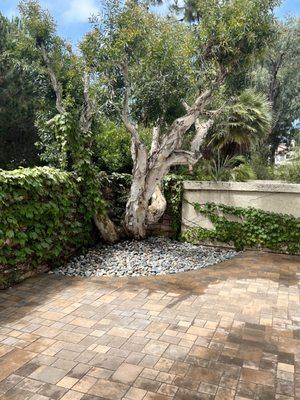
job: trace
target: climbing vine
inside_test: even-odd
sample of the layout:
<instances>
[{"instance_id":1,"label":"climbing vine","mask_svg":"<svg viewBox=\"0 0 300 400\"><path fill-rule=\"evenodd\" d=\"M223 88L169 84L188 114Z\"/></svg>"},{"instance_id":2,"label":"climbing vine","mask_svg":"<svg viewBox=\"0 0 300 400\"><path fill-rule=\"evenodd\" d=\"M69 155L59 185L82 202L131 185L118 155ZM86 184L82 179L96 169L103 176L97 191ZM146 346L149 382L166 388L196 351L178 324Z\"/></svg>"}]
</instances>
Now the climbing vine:
<instances>
[{"instance_id":1,"label":"climbing vine","mask_svg":"<svg viewBox=\"0 0 300 400\"><path fill-rule=\"evenodd\" d=\"M32 269L40 265L52 265L56 262L61 262L86 245L92 244L94 240L91 211L86 208L85 200L82 195L80 182L75 174L48 167L37 167L35 168L22 168L11 171L0 170L0 211L1 215L0 226L0 281L4 280L4 271L12 272L21 265L25 265Z\"/></svg>"},{"instance_id":2,"label":"climbing vine","mask_svg":"<svg viewBox=\"0 0 300 400\"><path fill-rule=\"evenodd\" d=\"M183 235L183 239L190 242L195 243L205 240L222 242L232 244L239 250L246 248L267 248L273 251L292 254L300 254L300 219L293 216L264 211L259 209L228 206L221 204L209 203L203 204L195 203L194 207L196 211L205 216L213 223L215 229L205 229L201 227L189 228Z\"/></svg>"},{"instance_id":3,"label":"climbing vine","mask_svg":"<svg viewBox=\"0 0 300 400\"><path fill-rule=\"evenodd\" d=\"M164 191L168 206L168 211L170 215L171 219L171 226L173 233L173 238L177 239L180 237L181 229L182 210L183 188L183 183L184 177L172 174L165 176L163 181Z\"/></svg>"},{"instance_id":4,"label":"climbing vine","mask_svg":"<svg viewBox=\"0 0 300 400\"><path fill-rule=\"evenodd\" d=\"M80 117L74 106L74 100L68 96L63 102L65 112L57 114L49 120L47 116L41 117L37 124L38 130L41 137L54 137L57 145L57 149L51 147L44 153L44 160L57 166L61 171L70 171L76 174L82 198L82 202L87 210L89 210L91 216L96 213L99 215L105 213L105 204L102 198L99 185L99 171L93 160L94 155L92 143L94 143L93 133L89 131L84 134L80 131L79 122Z\"/></svg>"}]
</instances>

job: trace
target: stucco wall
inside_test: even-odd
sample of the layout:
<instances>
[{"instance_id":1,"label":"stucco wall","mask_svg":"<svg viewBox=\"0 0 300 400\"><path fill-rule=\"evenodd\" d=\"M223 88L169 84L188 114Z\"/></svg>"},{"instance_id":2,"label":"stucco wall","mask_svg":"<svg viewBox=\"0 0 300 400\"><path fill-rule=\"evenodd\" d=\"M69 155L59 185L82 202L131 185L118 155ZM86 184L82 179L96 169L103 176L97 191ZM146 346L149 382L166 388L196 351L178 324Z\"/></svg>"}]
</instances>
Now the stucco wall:
<instances>
[{"instance_id":1,"label":"stucco wall","mask_svg":"<svg viewBox=\"0 0 300 400\"><path fill-rule=\"evenodd\" d=\"M268 211L285 214L289 214L299 218L300 216L300 184L291 184L273 181L253 181L245 183L235 182L206 182L184 181L184 197L182 213L182 226L183 232L187 227L200 226L204 228L212 228L211 222L206 218L195 211L193 205L196 202L200 204L204 204L208 202L213 202L217 204L222 204L239 207L252 207Z\"/></svg>"}]
</instances>

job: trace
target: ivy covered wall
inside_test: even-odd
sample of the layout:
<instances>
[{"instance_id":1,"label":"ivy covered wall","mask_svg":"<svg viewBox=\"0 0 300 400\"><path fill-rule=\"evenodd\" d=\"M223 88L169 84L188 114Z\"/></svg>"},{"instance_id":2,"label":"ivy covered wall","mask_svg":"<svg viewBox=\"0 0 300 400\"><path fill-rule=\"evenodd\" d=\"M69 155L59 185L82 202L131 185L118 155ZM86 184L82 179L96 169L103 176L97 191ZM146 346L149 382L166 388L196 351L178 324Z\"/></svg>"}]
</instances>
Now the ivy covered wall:
<instances>
[{"instance_id":1,"label":"ivy covered wall","mask_svg":"<svg viewBox=\"0 0 300 400\"><path fill-rule=\"evenodd\" d=\"M208 242L221 242L234 245L236 249L241 250L245 248L268 249L276 252L300 255L300 218L296 218L290 215L274 213L250 207L244 208L212 203L209 202L204 204L194 203L195 210L209 219L213 225L213 229L208 229L201 227L196 227L188 228L183 234L183 239L193 243Z\"/></svg>"},{"instance_id":2,"label":"ivy covered wall","mask_svg":"<svg viewBox=\"0 0 300 400\"><path fill-rule=\"evenodd\" d=\"M92 219L85 207L81 197L79 184L74 175L50 167L38 167L34 168L22 168L11 171L0 171L0 286L5 287L28 276L39 270L47 269L49 264L53 265L57 262L61 262L85 245L92 243L94 239Z\"/></svg>"}]
</instances>

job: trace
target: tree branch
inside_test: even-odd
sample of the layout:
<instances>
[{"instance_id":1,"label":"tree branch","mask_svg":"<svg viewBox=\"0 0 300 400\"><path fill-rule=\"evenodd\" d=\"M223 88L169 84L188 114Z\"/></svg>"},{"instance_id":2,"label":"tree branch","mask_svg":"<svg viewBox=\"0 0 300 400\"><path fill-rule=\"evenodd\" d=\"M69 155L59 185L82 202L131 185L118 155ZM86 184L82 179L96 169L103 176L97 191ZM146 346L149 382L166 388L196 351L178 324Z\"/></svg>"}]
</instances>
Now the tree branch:
<instances>
[{"instance_id":1,"label":"tree branch","mask_svg":"<svg viewBox=\"0 0 300 400\"><path fill-rule=\"evenodd\" d=\"M190 110L190 107L184 99L182 102L183 103L181 103L184 108L187 112Z\"/></svg>"},{"instance_id":2,"label":"tree branch","mask_svg":"<svg viewBox=\"0 0 300 400\"><path fill-rule=\"evenodd\" d=\"M214 122L214 119L212 119L207 120L209 121L201 122L198 117L195 122L195 125L196 133L191 143L191 150L193 154L198 154L201 146L209 130L212 126Z\"/></svg>"},{"instance_id":3,"label":"tree branch","mask_svg":"<svg viewBox=\"0 0 300 400\"><path fill-rule=\"evenodd\" d=\"M45 43L41 43L40 46L41 51L44 63L45 63L51 81L52 87L55 93L56 97L56 108L59 113L62 114L66 111L63 105L62 91L62 87L56 76L54 69L53 69L46 50L44 44Z\"/></svg>"},{"instance_id":4,"label":"tree branch","mask_svg":"<svg viewBox=\"0 0 300 400\"><path fill-rule=\"evenodd\" d=\"M199 96L194 103L189 109L184 116L177 118L172 124L168 132L164 137L160 146L161 150L159 155L165 159L171 155L173 151L181 147L182 140L182 136L195 122L199 115L204 109L207 103L212 95L212 90L206 90Z\"/></svg>"},{"instance_id":5,"label":"tree branch","mask_svg":"<svg viewBox=\"0 0 300 400\"><path fill-rule=\"evenodd\" d=\"M130 122L129 117L129 85L128 80L129 82L128 62L126 61L123 65L123 75L125 88L124 89L124 95L123 106L122 110L121 115L122 120L126 128L130 133L132 137L132 138L136 143L140 143L140 140L138 131L136 127L133 123Z\"/></svg>"},{"instance_id":6,"label":"tree branch","mask_svg":"<svg viewBox=\"0 0 300 400\"><path fill-rule=\"evenodd\" d=\"M157 152L159 148L160 130L160 126L158 125L153 127L152 136L152 141L151 145L150 156L151 156Z\"/></svg>"},{"instance_id":7,"label":"tree branch","mask_svg":"<svg viewBox=\"0 0 300 400\"><path fill-rule=\"evenodd\" d=\"M198 159L192 151L180 150L175 150L172 155L168 158L166 162L166 166L169 168L173 166L180 165L186 165L193 166L198 160Z\"/></svg>"},{"instance_id":8,"label":"tree branch","mask_svg":"<svg viewBox=\"0 0 300 400\"><path fill-rule=\"evenodd\" d=\"M82 111L80 117L80 123L79 121L81 131L84 133L88 133L91 129L94 114L95 114L96 103L93 98L92 100L89 93L90 83L90 78L89 74L86 69L85 71L84 69L83 82L83 88L84 102Z\"/></svg>"}]
</instances>

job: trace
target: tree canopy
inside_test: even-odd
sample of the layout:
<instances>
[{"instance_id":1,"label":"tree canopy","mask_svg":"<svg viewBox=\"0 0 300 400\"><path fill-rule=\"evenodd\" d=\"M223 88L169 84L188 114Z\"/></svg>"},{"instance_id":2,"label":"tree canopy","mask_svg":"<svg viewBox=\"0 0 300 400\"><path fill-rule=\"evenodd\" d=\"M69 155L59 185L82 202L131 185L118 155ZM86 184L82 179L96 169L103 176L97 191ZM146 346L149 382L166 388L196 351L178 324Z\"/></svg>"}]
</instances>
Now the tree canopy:
<instances>
[{"instance_id":1,"label":"tree canopy","mask_svg":"<svg viewBox=\"0 0 300 400\"><path fill-rule=\"evenodd\" d=\"M258 90L265 93L272 107L273 117L273 123L268 135L268 141L271 145L272 156L280 142L290 142L295 133L295 122L300 118L300 93L299 89L300 75L300 19L289 19L284 23L278 22L276 28L276 33L274 39L270 44L264 53L263 57L250 75L253 86Z\"/></svg>"}]
</instances>

